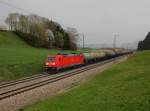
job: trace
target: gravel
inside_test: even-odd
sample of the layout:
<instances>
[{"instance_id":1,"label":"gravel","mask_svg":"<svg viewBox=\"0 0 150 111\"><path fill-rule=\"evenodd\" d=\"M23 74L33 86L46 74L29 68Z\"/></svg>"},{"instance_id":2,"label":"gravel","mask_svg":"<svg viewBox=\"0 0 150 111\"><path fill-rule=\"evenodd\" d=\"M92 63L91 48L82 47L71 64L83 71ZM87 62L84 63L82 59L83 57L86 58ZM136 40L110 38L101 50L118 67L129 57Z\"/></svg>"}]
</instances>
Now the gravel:
<instances>
[{"instance_id":1,"label":"gravel","mask_svg":"<svg viewBox=\"0 0 150 111\"><path fill-rule=\"evenodd\" d=\"M101 66L79 74L77 75L71 76L73 77L66 78L50 84L34 89L17 95L10 97L0 101L0 111L16 111L18 109L27 105L30 105L38 101L43 100L50 96L57 95L55 94L61 93L65 91L70 88L80 84L80 82L81 82L87 79L92 76L96 75L97 74L101 74L98 72L101 72L111 67L112 65L117 64L127 59L128 57L129 56L125 56L120 59L113 62L107 63Z\"/></svg>"}]
</instances>

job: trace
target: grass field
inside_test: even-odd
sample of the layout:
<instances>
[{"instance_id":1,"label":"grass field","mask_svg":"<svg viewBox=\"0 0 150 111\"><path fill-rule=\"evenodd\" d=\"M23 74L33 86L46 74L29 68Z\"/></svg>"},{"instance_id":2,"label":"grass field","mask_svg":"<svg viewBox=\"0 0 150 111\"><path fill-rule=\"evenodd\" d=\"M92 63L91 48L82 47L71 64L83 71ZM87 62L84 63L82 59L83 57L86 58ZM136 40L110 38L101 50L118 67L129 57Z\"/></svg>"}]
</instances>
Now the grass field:
<instances>
[{"instance_id":1,"label":"grass field","mask_svg":"<svg viewBox=\"0 0 150 111\"><path fill-rule=\"evenodd\" d=\"M116 65L110 69L95 77L94 77L86 82L66 92L53 97L49 97L47 100L36 103L33 105L20 110L21 111L150 111L150 51L144 51L146 52L142 52L138 53L131 57L126 61L118 65Z\"/></svg>"},{"instance_id":2,"label":"grass field","mask_svg":"<svg viewBox=\"0 0 150 111\"><path fill-rule=\"evenodd\" d=\"M29 76L34 74L41 73L43 70L43 65L44 61L48 54L52 55L57 53L61 51L59 50L53 50L34 48L32 47L27 44L17 36L11 32L0 32L0 80L5 80L16 79L25 76Z\"/></svg>"}]
</instances>

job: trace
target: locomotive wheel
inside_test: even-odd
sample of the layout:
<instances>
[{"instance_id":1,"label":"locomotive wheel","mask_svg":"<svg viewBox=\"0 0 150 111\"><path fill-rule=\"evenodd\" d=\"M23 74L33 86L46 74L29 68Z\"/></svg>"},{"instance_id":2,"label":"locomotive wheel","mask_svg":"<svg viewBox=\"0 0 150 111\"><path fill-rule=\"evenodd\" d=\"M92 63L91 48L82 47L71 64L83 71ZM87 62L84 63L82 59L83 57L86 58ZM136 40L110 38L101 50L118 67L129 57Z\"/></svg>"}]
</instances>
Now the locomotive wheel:
<instances>
[{"instance_id":1,"label":"locomotive wheel","mask_svg":"<svg viewBox=\"0 0 150 111\"><path fill-rule=\"evenodd\" d=\"M46 72L47 72L48 68L44 68L43 71Z\"/></svg>"}]
</instances>

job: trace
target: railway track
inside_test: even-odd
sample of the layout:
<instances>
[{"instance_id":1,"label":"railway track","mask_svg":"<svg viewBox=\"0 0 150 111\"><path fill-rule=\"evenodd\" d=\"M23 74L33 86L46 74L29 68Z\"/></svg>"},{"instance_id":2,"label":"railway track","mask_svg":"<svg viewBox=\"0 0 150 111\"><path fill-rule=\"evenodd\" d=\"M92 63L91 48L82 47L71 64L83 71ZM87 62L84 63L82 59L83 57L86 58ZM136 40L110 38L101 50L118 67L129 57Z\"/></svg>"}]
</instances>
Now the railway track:
<instances>
[{"instance_id":1,"label":"railway track","mask_svg":"<svg viewBox=\"0 0 150 111\"><path fill-rule=\"evenodd\" d=\"M109 59L111 60L106 60L102 62L93 64L83 67L80 68L69 72L58 75L51 77L50 76L46 79L45 80L37 81L31 84L25 85L24 85L21 87L10 89L3 92L0 92L0 100L5 99L12 96L28 91L42 86L58 81L62 79L64 79L70 77L74 75L80 74L81 73L95 68L105 64L113 61L122 57L121 55L120 57ZM26 78L22 80L16 80L16 82L8 83L1 85L0 84L0 88L3 88L13 85L15 86L17 84L22 83L26 81L32 81L34 79L38 78L38 76L36 77L36 76L33 78ZM48 75L44 75L43 77L46 76ZM40 77L41 77L43 76L39 76Z\"/></svg>"},{"instance_id":2,"label":"railway track","mask_svg":"<svg viewBox=\"0 0 150 111\"><path fill-rule=\"evenodd\" d=\"M17 80L4 82L0 83L0 89L6 87L14 85L21 83L22 83L30 81L41 78L49 76L50 75L38 74L36 75L35 75L28 77L22 78Z\"/></svg>"}]
</instances>

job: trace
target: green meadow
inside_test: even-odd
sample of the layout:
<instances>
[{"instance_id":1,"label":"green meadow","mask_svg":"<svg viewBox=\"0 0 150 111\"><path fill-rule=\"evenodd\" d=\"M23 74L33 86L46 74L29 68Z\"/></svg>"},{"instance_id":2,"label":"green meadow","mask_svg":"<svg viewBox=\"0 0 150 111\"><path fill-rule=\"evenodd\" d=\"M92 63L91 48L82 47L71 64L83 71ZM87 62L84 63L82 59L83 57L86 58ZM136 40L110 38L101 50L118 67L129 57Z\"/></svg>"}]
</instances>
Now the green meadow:
<instances>
[{"instance_id":1,"label":"green meadow","mask_svg":"<svg viewBox=\"0 0 150 111\"><path fill-rule=\"evenodd\" d=\"M12 32L0 32L0 80L10 80L20 78L25 76L29 76L43 72L43 65L47 55L53 55L61 51L62 50L54 50L38 48L35 48L29 45Z\"/></svg>"},{"instance_id":2,"label":"green meadow","mask_svg":"<svg viewBox=\"0 0 150 111\"><path fill-rule=\"evenodd\" d=\"M142 52L139 52L130 57L129 59L117 65L114 65L113 67L90 79L80 85L65 92L52 97L50 97L46 100L44 101L40 101L30 106L29 106L19 110L22 111L150 111L150 51L146 51Z\"/></svg>"}]
</instances>

